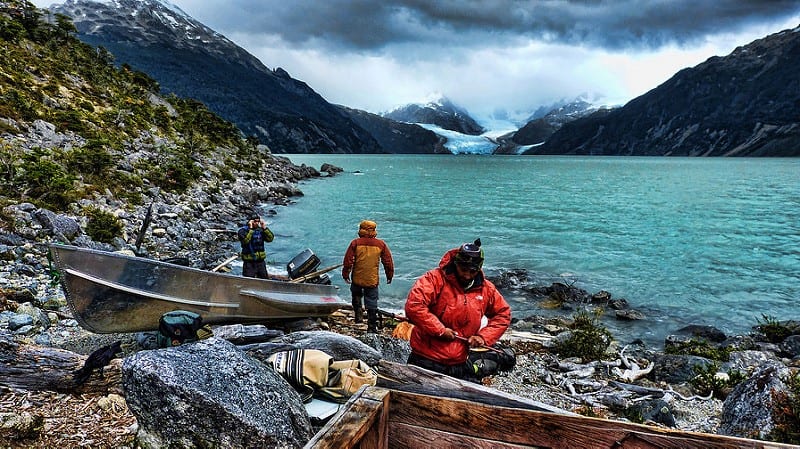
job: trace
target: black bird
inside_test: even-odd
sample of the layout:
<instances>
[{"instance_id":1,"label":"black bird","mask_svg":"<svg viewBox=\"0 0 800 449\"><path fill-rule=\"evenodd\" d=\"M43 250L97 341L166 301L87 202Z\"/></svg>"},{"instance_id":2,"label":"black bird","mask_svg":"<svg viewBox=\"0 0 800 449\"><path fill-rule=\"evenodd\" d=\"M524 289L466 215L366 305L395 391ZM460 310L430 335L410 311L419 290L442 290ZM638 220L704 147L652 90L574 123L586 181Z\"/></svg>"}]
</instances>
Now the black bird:
<instances>
[{"instance_id":1,"label":"black bird","mask_svg":"<svg viewBox=\"0 0 800 449\"><path fill-rule=\"evenodd\" d=\"M96 350L89 355L81 368L73 372L73 379L76 385L81 385L87 381L95 369L100 369L107 365L118 353L122 352L121 345L121 341L117 341L109 345L104 346Z\"/></svg>"}]
</instances>

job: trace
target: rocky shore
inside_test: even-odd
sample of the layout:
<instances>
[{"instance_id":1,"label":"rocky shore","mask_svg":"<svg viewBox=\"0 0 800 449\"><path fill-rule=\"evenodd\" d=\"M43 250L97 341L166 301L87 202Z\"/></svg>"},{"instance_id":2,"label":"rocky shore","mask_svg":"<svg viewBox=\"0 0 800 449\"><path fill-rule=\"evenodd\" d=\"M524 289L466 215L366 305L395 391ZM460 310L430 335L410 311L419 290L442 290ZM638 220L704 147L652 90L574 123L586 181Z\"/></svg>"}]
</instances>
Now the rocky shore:
<instances>
[{"instance_id":1,"label":"rocky shore","mask_svg":"<svg viewBox=\"0 0 800 449\"><path fill-rule=\"evenodd\" d=\"M729 337L710 327L690 327L668 338L660 352L635 344L636 336L613 336L602 356L592 360L559 355L560 344L575 336L572 314L559 318L529 317L515 321L502 343L514 349L517 357L514 369L485 377L484 385L566 410L594 416L628 420L684 430L765 439L774 438L774 431L788 424L773 412L778 395L792 396L791 382L800 348L800 331L791 323L784 323L789 331L778 340L762 333ZM132 250L146 258L186 257L196 268L213 268L237 251L236 242L225 232L255 208L270 214L268 204L288 204L293 196L303 194L295 187L298 180L337 172L336 167L297 167L285 158L266 155L260 177L239 177L223 183L221 191L205 178L184 194L173 194L152 188L147 203L130 205L102 193L85 202L113 213L124 225L123 234L110 243L94 242L86 233L86 218L76 211L56 213L25 202L6 205L1 211L7 226L0 233L0 349L13 352L26 348L55 348L77 354L76 363L93 350L118 339L123 342L125 363L146 348L131 335L96 335L81 329L71 315L49 264L47 242L58 242L107 250ZM0 375L0 440L4 447L134 447L140 419L129 408L131 397L121 390L96 392L66 391L51 388L21 389ZM346 311L320 322L306 323L301 331L333 332L364 343L386 360L404 362L403 342L391 337L393 323L388 319L378 334L366 334L364 326L355 324ZM30 144L44 147L59 137L44 123L29 138ZM578 293L583 302L586 292L564 292L564 285L538 286L540 294L564 299L565 293ZM501 288L513 288L513 273L502 273L494 279ZM588 294L598 300L591 306L626 309L602 300L603 294ZM140 248L134 246L150 209L152 213ZM0 373L14 370L8 359L0 358ZM708 353L700 355L686 350L699 346ZM30 433L16 433L16 429L29 429ZM34 426L19 424L32 419Z\"/></svg>"}]
</instances>

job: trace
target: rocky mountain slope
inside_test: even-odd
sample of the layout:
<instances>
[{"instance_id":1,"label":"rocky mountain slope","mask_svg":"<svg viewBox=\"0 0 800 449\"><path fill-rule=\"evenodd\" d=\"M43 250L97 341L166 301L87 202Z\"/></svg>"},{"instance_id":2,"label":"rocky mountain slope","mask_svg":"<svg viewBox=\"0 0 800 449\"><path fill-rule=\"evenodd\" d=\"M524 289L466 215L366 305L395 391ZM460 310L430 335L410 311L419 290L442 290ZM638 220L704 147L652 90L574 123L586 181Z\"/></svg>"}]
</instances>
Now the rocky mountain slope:
<instances>
[{"instance_id":1,"label":"rocky mountain slope","mask_svg":"<svg viewBox=\"0 0 800 449\"><path fill-rule=\"evenodd\" d=\"M294 79L282 68L271 70L239 46L174 7L155 0L117 0L102 2L86 0L68 0L62 4L53 4L49 10L72 18L81 40L95 46L102 46L114 55L116 63L127 64L149 75L159 83L163 92L198 99L222 117L234 123L248 136L255 136L275 153L384 153L373 137L318 94L304 82Z\"/></svg>"},{"instance_id":2,"label":"rocky mountain slope","mask_svg":"<svg viewBox=\"0 0 800 449\"><path fill-rule=\"evenodd\" d=\"M152 232L138 250L143 254L191 253L191 261L200 267L236 252L235 243L227 234L211 231L237 226L249 212L257 211L263 203L286 203L289 197L301 194L295 185L296 181L320 174L310 167L297 167L287 159L271 154L267 148L242 137L234 125L221 119L195 100L159 95L158 84L142 72L114 66L111 55L78 41L68 19L51 24L40 21L41 13L25 0L0 3L0 134L0 272L4 271L5 262L26 258L30 273L46 269L46 242L51 241L112 249L128 248L136 240L149 206L153 206Z\"/></svg>"},{"instance_id":3,"label":"rocky mountain slope","mask_svg":"<svg viewBox=\"0 0 800 449\"><path fill-rule=\"evenodd\" d=\"M566 124L541 145L530 149L524 154L636 155L649 156L800 156L800 28L777 33L738 48L725 57L713 57L695 67L682 70L663 84L618 109L602 115L595 115Z\"/></svg>"},{"instance_id":4,"label":"rocky mountain slope","mask_svg":"<svg viewBox=\"0 0 800 449\"><path fill-rule=\"evenodd\" d=\"M375 138L383 149L389 153L402 154L443 154L452 153L444 145L446 138L415 124L397 121L364 111L340 106L341 110L350 116L353 121L366 130Z\"/></svg>"},{"instance_id":5,"label":"rocky mountain slope","mask_svg":"<svg viewBox=\"0 0 800 449\"><path fill-rule=\"evenodd\" d=\"M455 104L447 98L443 97L437 100L429 102L425 104L411 104L400 107L386 113L382 114L384 117L403 122L412 123L423 123L436 125L444 129L470 135L480 135L486 130L481 126L471 117L467 111Z\"/></svg>"},{"instance_id":6,"label":"rocky mountain slope","mask_svg":"<svg viewBox=\"0 0 800 449\"><path fill-rule=\"evenodd\" d=\"M558 105L547 111L537 111L525 125L515 132L502 136L497 139L499 146L494 154L516 154L522 147L540 144L544 142L565 124L584 117L604 115L610 112L612 108L597 105L582 98Z\"/></svg>"}]
</instances>

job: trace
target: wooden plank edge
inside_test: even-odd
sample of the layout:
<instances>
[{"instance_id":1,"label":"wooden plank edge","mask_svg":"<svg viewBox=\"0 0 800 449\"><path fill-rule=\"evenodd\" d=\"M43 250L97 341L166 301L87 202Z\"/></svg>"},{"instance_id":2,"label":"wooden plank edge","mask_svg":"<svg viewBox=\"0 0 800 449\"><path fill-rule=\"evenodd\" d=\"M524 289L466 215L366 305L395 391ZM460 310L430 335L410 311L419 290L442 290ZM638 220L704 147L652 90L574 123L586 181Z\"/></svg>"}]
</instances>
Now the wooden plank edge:
<instances>
[{"instance_id":1,"label":"wooden plank edge","mask_svg":"<svg viewBox=\"0 0 800 449\"><path fill-rule=\"evenodd\" d=\"M386 389L375 387L364 386L346 402L342 408L304 445L303 449L351 449L359 447L361 441L377 421L381 420L381 415L387 412L385 404L391 391Z\"/></svg>"}]
</instances>

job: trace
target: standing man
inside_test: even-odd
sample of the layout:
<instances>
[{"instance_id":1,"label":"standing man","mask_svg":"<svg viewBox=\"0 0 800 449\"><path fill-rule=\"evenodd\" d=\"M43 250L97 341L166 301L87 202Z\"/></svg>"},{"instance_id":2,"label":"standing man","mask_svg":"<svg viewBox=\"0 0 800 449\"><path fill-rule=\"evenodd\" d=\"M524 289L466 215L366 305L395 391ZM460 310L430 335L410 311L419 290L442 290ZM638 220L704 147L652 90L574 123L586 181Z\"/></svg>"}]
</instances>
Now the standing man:
<instances>
[{"instance_id":1,"label":"standing man","mask_svg":"<svg viewBox=\"0 0 800 449\"><path fill-rule=\"evenodd\" d=\"M368 324L367 332L377 333L379 288L379 263L382 263L388 285L391 284L394 272L393 259L388 245L382 240L377 238L376 222L368 220L364 220L359 223L358 237L350 242L343 259L342 276L345 282L349 284L352 295L352 302L356 323L361 323L363 319L362 310L362 297L367 310ZM352 271L352 283L350 277Z\"/></svg>"},{"instance_id":2,"label":"standing man","mask_svg":"<svg viewBox=\"0 0 800 449\"><path fill-rule=\"evenodd\" d=\"M511 308L493 284L485 278L482 268L484 257L479 238L473 243L466 243L445 253L441 259L438 267L427 272L416 281L409 292L405 306L405 314L413 325L410 341L412 351L408 359L408 363L454 377L475 382L480 382L475 369L468 359L470 347L491 346L499 340L511 323ZM484 315L489 321L481 328Z\"/></svg>"},{"instance_id":3,"label":"standing man","mask_svg":"<svg viewBox=\"0 0 800 449\"><path fill-rule=\"evenodd\" d=\"M273 242L274 235L256 213L248 217L247 225L239 229L237 233L241 244L241 255L243 262L243 276L265 279L269 278L266 267L266 262L265 242Z\"/></svg>"}]
</instances>

